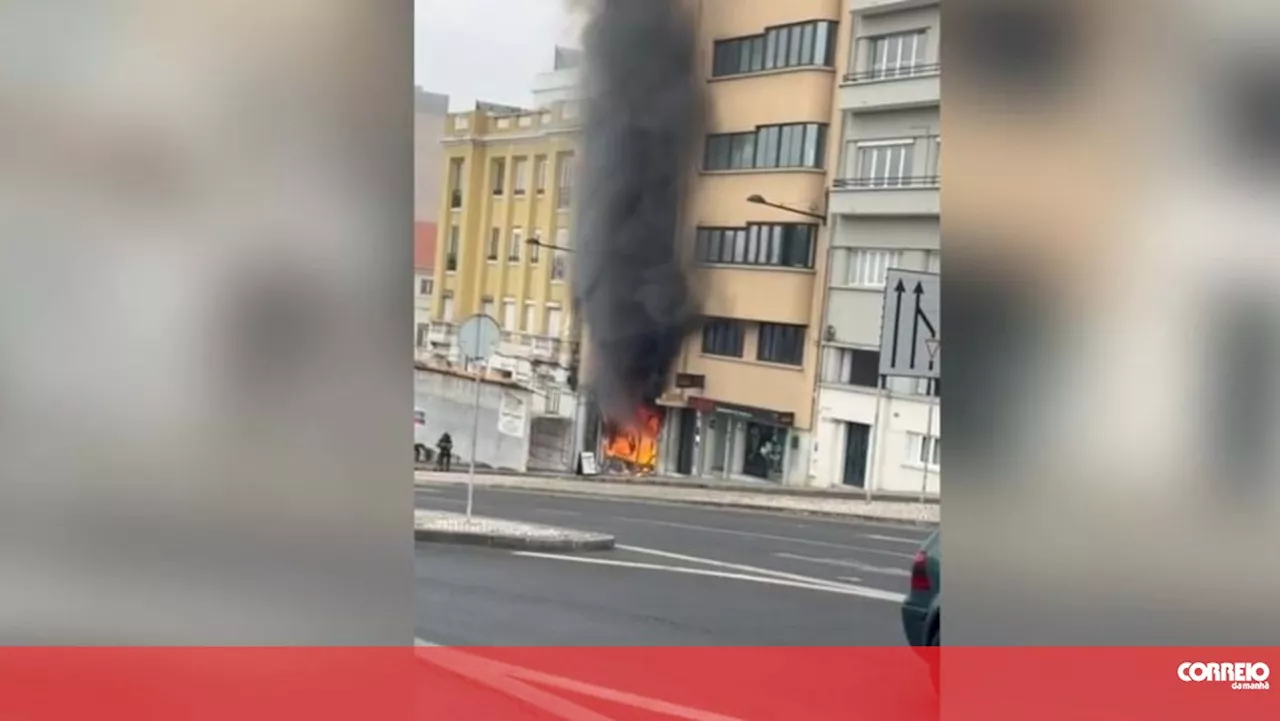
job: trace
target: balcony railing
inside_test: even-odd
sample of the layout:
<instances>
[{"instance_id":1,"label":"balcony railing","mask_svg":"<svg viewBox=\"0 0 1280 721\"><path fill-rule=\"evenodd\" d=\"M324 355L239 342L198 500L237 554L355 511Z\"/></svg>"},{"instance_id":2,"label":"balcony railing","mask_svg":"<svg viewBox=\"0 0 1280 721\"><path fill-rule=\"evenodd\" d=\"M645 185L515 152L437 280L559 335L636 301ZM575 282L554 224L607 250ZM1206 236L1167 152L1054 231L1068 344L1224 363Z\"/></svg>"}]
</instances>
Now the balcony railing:
<instances>
[{"instance_id":1,"label":"balcony railing","mask_svg":"<svg viewBox=\"0 0 1280 721\"><path fill-rule=\"evenodd\" d=\"M572 192L571 188L563 187L558 189L557 202L557 209L566 209L570 207L572 198Z\"/></svg>"},{"instance_id":2,"label":"balcony railing","mask_svg":"<svg viewBox=\"0 0 1280 721\"><path fill-rule=\"evenodd\" d=\"M463 198L461 189L453 189L450 194L450 209L458 209L462 207L462 202Z\"/></svg>"},{"instance_id":3,"label":"balcony railing","mask_svg":"<svg viewBox=\"0 0 1280 721\"><path fill-rule=\"evenodd\" d=\"M446 271L453 272L457 270L458 262L458 257L454 254L449 254L446 258Z\"/></svg>"},{"instance_id":4,"label":"balcony railing","mask_svg":"<svg viewBox=\"0 0 1280 721\"><path fill-rule=\"evenodd\" d=\"M940 64L934 63L932 64L919 64L893 68L875 68L846 74L843 79L845 83L853 83L901 79L940 74Z\"/></svg>"},{"instance_id":5,"label":"balcony railing","mask_svg":"<svg viewBox=\"0 0 1280 721\"><path fill-rule=\"evenodd\" d=\"M833 181L833 188L838 189L856 190L861 189L889 189L922 188L936 187L940 185L940 176L936 175L922 176L887 177L871 178L838 178Z\"/></svg>"}]
</instances>

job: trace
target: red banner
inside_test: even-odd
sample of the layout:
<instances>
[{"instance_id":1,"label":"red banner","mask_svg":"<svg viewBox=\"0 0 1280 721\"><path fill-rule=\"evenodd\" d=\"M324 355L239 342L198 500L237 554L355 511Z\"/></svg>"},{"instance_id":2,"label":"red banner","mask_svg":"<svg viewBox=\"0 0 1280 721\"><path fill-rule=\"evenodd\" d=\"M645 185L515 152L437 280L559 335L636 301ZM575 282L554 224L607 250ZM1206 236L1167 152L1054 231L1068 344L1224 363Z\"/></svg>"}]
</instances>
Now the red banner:
<instances>
[{"instance_id":1,"label":"red banner","mask_svg":"<svg viewBox=\"0 0 1280 721\"><path fill-rule=\"evenodd\" d=\"M404 719L622 721L741 721L866 719L876 721L952 720L965 721L1079 720L1244 721L1280 719L1280 691L1270 689L1270 669L1280 664L1280 652L1274 649L1143 648L947 648L936 658L906 648L418 648L370 649L336 648L11 648L0 651L0 718L36 721L71 719L234 719L246 721L261 719ZM929 666L938 664L941 695L934 693Z\"/></svg>"}]
</instances>

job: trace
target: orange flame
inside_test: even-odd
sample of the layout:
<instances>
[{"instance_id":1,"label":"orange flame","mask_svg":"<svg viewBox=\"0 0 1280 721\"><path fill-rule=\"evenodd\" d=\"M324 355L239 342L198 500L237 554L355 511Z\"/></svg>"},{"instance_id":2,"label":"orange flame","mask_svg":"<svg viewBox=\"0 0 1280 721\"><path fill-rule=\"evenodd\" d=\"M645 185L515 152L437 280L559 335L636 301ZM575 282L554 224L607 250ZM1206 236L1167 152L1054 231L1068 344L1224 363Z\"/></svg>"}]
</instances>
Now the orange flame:
<instances>
[{"instance_id":1,"label":"orange flame","mask_svg":"<svg viewBox=\"0 0 1280 721\"><path fill-rule=\"evenodd\" d=\"M661 431L661 415L656 408L642 406L637 413L638 418L636 422L625 426L610 424L606 424L603 454L605 458L622 461L638 472L652 472L656 466L658 443Z\"/></svg>"}]
</instances>

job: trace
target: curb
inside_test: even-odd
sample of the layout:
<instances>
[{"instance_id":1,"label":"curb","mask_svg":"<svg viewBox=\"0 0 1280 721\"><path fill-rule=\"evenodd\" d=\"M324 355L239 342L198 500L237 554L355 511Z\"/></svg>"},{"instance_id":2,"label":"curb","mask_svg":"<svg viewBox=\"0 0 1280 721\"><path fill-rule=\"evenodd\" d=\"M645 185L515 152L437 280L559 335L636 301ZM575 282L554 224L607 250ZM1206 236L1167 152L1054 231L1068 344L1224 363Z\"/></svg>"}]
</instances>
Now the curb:
<instances>
[{"instance_id":1,"label":"curb","mask_svg":"<svg viewBox=\"0 0 1280 721\"><path fill-rule=\"evenodd\" d=\"M546 552L575 552L609 550L615 547L616 540L613 536L601 534L579 539L533 539L510 535L428 529L415 529L414 536L416 542L425 542L489 547L507 550L522 550Z\"/></svg>"},{"instance_id":2,"label":"curb","mask_svg":"<svg viewBox=\"0 0 1280 721\"><path fill-rule=\"evenodd\" d=\"M683 488L703 490L757 493L765 495L800 498L819 498L849 500L868 500L864 493L833 488L815 488L764 484L756 485L739 482L723 482L648 476L607 475L583 476L574 474L542 471L519 472L506 469L482 468L477 465L477 472L490 476L541 479L589 483L594 482L613 483L637 486ZM940 505L940 498L929 496L922 502L918 497L894 493L887 494L876 493L869 500L875 502ZM435 468L426 466L415 466L414 473L435 473Z\"/></svg>"},{"instance_id":3,"label":"curb","mask_svg":"<svg viewBox=\"0 0 1280 721\"><path fill-rule=\"evenodd\" d=\"M770 512L791 515L862 521L927 528L937 528L941 521L893 518L863 513L840 512L815 509L802 509L781 507L768 504L733 502L699 499L667 498L651 498L595 492L585 489L548 489L525 485L498 483L485 483L485 487L501 490L570 495L585 498L609 498L706 507ZM446 486L466 485L447 481L415 481L415 487Z\"/></svg>"}]
</instances>

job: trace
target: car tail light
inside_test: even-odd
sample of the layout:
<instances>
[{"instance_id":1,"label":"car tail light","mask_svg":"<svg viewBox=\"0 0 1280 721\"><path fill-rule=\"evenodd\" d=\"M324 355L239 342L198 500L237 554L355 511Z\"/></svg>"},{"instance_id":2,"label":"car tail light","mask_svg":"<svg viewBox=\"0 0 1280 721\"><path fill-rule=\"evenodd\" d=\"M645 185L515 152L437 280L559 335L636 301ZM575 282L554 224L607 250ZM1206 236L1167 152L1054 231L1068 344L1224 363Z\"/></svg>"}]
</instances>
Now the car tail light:
<instances>
[{"instance_id":1,"label":"car tail light","mask_svg":"<svg viewBox=\"0 0 1280 721\"><path fill-rule=\"evenodd\" d=\"M915 556L911 570L911 582L910 587L912 591L927 591L931 590L931 583L927 571L927 565L928 557L924 550L920 550Z\"/></svg>"}]
</instances>

